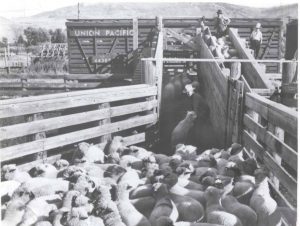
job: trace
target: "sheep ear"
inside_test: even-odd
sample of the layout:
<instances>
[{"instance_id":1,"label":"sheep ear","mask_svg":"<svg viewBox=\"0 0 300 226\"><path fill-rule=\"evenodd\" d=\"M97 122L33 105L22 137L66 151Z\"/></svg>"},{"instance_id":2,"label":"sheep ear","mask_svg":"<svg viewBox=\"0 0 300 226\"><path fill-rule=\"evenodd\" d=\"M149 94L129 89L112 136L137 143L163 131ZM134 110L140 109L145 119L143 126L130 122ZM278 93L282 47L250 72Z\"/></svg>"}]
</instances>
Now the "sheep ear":
<instances>
[{"instance_id":1,"label":"sheep ear","mask_svg":"<svg viewBox=\"0 0 300 226\"><path fill-rule=\"evenodd\" d=\"M117 189L116 185L111 185L110 192L112 201L116 201L117 197Z\"/></svg>"},{"instance_id":2,"label":"sheep ear","mask_svg":"<svg viewBox=\"0 0 300 226\"><path fill-rule=\"evenodd\" d=\"M29 195L30 199L34 199L35 197L34 193L32 192L30 192Z\"/></svg>"}]
</instances>

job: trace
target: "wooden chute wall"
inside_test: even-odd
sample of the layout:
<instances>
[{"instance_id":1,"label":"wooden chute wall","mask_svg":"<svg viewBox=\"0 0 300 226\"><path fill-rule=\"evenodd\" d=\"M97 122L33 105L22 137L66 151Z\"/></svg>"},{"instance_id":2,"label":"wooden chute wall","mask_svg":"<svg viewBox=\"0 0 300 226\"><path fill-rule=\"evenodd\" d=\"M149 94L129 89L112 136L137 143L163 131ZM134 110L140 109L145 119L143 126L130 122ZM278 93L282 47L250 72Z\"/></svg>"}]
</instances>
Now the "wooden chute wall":
<instances>
[{"instance_id":1,"label":"wooden chute wall","mask_svg":"<svg viewBox=\"0 0 300 226\"><path fill-rule=\"evenodd\" d=\"M228 77L224 75L224 73L216 62L199 62L199 79L202 84L203 92L205 98L209 106L210 110L210 118L214 131L216 135L217 146L224 146L226 137L226 130L227 110L228 88ZM200 54L200 58L209 59L214 59L214 58L203 39L199 37L198 42L199 40Z\"/></svg>"}]
</instances>

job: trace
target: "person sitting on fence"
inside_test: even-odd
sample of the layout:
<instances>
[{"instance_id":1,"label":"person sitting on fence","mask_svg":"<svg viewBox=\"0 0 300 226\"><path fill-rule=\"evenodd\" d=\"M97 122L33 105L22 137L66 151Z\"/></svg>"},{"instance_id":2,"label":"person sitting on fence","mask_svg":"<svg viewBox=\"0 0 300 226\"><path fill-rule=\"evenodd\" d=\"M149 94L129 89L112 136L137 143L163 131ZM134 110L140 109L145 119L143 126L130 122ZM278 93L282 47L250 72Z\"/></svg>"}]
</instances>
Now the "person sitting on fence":
<instances>
[{"instance_id":1,"label":"person sitting on fence","mask_svg":"<svg viewBox=\"0 0 300 226\"><path fill-rule=\"evenodd\" d=\"M217 12L217 16L215 20L215 27L217 31L217 35L216 33L217 38L219 38L225 36L227 33L229 23L230 25L231 20L223 15L223 14L222 10L218 10Z\"/></svg>"},{"instance_id":2,"label":"person sitting on fence","mask_svg":"<svg viewBox=\"0 0 300 226\"><path fill-rule=\"evenodd\" d=\"M261 28L261 24L259 23L257 23L255 27L250 36L250 49L253 49L254 51L254 57L257 58L259 53L260 47L262 43L263 38L262 33L260 30Z\"/></svg>"},{"instance_id":3,"label":"person sitting on fence","mask_svg":"<svg viewBox=\"0 0 300 226\"><path fill-rule=\"evenodd\" d=\"M205 25L205 18L204 15L201 19L200 25L202 34L204 35L208 35L211 36L211 33L209 27Z\"/></svg>"}]
</instances>

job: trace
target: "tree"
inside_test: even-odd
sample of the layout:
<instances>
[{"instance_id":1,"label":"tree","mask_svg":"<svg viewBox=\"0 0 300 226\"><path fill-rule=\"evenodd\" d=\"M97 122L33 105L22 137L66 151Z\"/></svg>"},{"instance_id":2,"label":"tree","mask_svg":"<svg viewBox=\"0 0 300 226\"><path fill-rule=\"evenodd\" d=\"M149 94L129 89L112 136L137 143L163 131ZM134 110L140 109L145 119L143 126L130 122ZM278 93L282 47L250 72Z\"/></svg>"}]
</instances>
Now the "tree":
<instances>
[{"instance_id":1,"label":"tree","mask_svg":"<svg viewBox=\"0 0 300 226\"><path fill-rule=\"evenodd\" d=\"M49 30L49 32L51 36L51 42L54 43L65 43L66 41L66 36L64 32L63 33L62 29L58 28L58 29L53 30L55 31Z\"/></svg>"},{"instance_id":2,"label":"tree","mask_svg":"<svg viewBox=\"0 0 300 226\"><path fill-rule=\"evenodd\" d=\"M27 45L37 45L37 44L46 42L50 40L50 36L47 30L46 30L42 28L37 28L29 27L24 30L24 34L26 37L27 41Z\"/></svg>"},{"instance_id":3,"label":"tree","mask_svg":"<svg viewBox=\"0 0 300 226\"><path fill-rule=\"evenodd\" d=\"M7 47L8 39L6 37L2 37L2 40L0 42L0 47L3 47L1 48L6 47Z\"/></svg>"},{"instance_id":4,"label":"tree","mask_svg":"<svg viewBox=\"0 0 300 226\"><path fill-rule=\"evenodd\" d=\"M22 35L20 35L17 40L17 44L22 44L20 45L25 44L25 41Z\"/></svg>"}]
</instances>

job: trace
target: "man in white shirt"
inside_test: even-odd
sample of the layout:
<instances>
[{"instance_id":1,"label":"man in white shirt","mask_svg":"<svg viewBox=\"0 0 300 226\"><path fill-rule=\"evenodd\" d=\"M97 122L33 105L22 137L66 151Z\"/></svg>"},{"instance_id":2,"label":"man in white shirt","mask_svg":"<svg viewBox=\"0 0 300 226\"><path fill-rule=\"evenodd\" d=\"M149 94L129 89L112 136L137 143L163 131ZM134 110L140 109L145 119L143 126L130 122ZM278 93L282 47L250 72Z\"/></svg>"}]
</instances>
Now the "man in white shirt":
<instances>
[{"instance_id":1,"label":"man in white shirt","mask_svg":"<svg viewBox=\"0 0 300 226\"><path fill-rule=\"evenodd\" d=\"M250 36L250 48L254 50L254 54L255 58L257 58L259 53L260 47L260 46L262 43L263 38L262 36L262 32L260 31L261 27L261 24L259 23L257 23L255 27Z\"/></svg>"}]
</instances>

